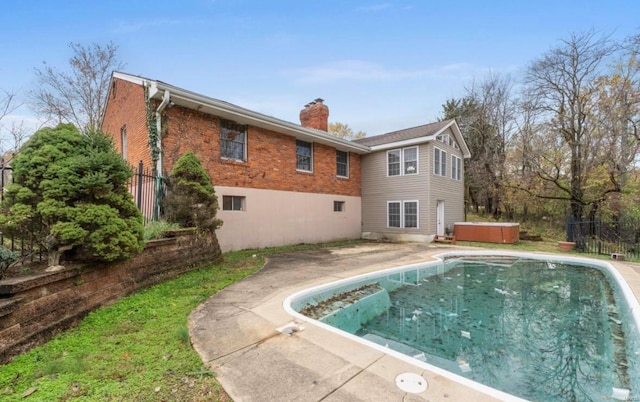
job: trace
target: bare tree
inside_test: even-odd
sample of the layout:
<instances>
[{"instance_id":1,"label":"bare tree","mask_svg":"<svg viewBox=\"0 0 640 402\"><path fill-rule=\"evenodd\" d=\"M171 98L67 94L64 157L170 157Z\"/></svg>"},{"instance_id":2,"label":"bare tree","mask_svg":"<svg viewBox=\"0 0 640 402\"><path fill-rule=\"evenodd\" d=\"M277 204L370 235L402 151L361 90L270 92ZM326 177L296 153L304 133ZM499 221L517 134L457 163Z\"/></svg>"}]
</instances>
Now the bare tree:
<instances>
[{"instance_id":1,"label":"bare tree","mask_svg":"<svg viewBox=\"0 0 640 402\"><path fill-rule=\"evenodd\" d=\"M38 82L38 89L29 92L35 111L49 119L54 119L58 122L71 122L82 130L87 131L99 128L101 114L105 105L111 73L124 67L117 57L118 47L111 42L106 45L94 44L86 46L76 43L70 43L69 47L73 51L73 55L69 60L68 70L59 70L45 63L41 69L36 68L35 71Z\"/></svg>"},{"instance_id":2,"label":"bare tree","mask_svg":"<svg viewBox=\"0 0 640 402\"><path fill-rule=\"evenodd\" d=\"M590 119L592 111L595 106L596 80L618 47L606 37L597 37L594 31L584 33L571 35L568 39L562 40L560 46L551 50L530 65L526 73L525 83L529 94L535 101L538 111L546 117L551 133L555 133L568 154L568 169L546 155L538 154L549 161L540 160L538 166L543 162L554 162L551 172L541 172L540 177L554 184L564 194L563 198L570 201L572 215L578 220L584 216L584 207L593 203L594 199L589 199L586 193L588 174L586 165L593 152L592 141L595 127ZM568 170L568 184L563 178Z\"/></svg>"},{"instance_id":3,"label":"bare tree","mask_svg":"<svg viewBox=\"0 0 640 402\"><path fill-rule=\"evenodd\" d=\"M5 118L18 109L21 105L17 100L15 92L9 92L1 89L2 94L0 98L0 152L3 156L7 151L16 152L19 147L24 141L27 135L26 130L24 126L24 122L19 123L13 122L8 125L3 122ZM11 138L8 141L6 134ZM7 143L11 143L11 145L6 145Z\"/></svg>"},{"instance_id":4,"label":"bare tree","mask_svg":"<svg viewBox=\"0 0 640 402\"><path fill-rule=\"evenodd\" d=\"M511 77L491 74L479 82L473 82L466 90L467 94L464 99L447 101L444 106L444 119L456 118L472 156L465 168L465 179L471 203L477 210L479 205L483 205L486 212L491 214L496 218L500 215L504 200L504 182L506 153L515 128L515 113Z\"/></svg>"},{"instance_id":5,"label":"bare tree","mask_svg":"<svg viewBox=\"0 0 640 402\"><path fill-rule=\"evenodd\" d=\"M0 122L8 115L14 111L21 106L16 99L16 93L10 92L4 90L0 90L1 93L0 98Z\"/></svg>"}]
</instances>

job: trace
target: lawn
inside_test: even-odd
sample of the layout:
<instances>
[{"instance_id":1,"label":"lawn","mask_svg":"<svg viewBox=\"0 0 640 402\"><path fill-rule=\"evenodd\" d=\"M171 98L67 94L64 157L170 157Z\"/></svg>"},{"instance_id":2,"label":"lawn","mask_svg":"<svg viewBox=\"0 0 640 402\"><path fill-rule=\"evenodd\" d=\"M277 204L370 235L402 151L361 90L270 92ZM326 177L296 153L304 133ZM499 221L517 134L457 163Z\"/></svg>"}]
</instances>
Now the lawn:
<instances>
[{"instance_id":1,"label":"lawn","mask_svg":"<svg viewBox=\"0 0 640 402\"><path fill-rule=\"evenodd\" d=\"M358 241L311 245L303 245L226 253L222 263L185 274L173 280L140 291L113 304L90 313L78 326L59 335L45 345L35 348L0 367L0 401L64 401L71 400L94 401L229 401L230 399L216 380L214 374L205 367L191 346L186 320L193 309L213 294L255 272L263 266L266 256L275 253L350 244Z\"/></svg>"}]
</instances>

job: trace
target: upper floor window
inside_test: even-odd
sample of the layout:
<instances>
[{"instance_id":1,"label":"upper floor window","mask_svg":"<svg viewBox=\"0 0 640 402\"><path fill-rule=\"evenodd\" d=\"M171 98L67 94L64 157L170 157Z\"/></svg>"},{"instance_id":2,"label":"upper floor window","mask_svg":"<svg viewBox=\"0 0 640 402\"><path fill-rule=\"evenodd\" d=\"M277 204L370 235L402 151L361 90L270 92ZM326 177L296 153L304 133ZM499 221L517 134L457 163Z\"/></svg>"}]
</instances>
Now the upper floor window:
<instances>
[{"instance_id":1,"label":"upper floor window","mask_svg":"<svg viewBox=\"0 0 640 402\"><path fill-rule=\"evenodd\" d=\"M400 160L401 150L392 150L387 152L388 174L388 176L395 176L400 175Z\"/></svg>"},{"instance_id":2,"label":"upper floor window","mask_svg":"<svg viewBox=\"0 0 640 402\"><path fill-rule=\"evenodd\" d=\"M296 149L297 163L296 167L298 170L313 172L313 148L312 143L300 140L296 140Z\"/></svg>"},{"instance_id":3,"label":"upper floor window","mask_svg":"<svg viewBox=\"0 0 640 402\"><path fill-rule=\"evenodd\" d=\"M418 163L417 158L418 150L416 146L411 148L407 148L403 149L404 174L418 174Z\"/></svg>"},{"instance_id":4,"label":"upper floor window","mask_svg":"<svg viewBox=\"0 0 640 402\"><path fill-rule=\"evenodd\" d=\"M434 148L434 175L446 176L447 170L447 153L439 148Z\"/></svg>"},{"instance_id":5,"label":"upper floor window","mask_svg":"<svg viewBox=\"0 0 640 402\"><path fill-rule=\"evenodd\" d=\"M348 152L344 151L336 150L336 172L337 176L342 177L349 177L349 156Z\"/></svg>"},{"instance_id":6,"label":"upper floor window","mask_svg":"<svg viewBox=\"0 0 640 402\"><path fill-rule=\"evenodd\" d=\"M441 134L436 137L437 140L452 147L456 149L460 149L457 143L453 137L451 135L447 134Z\"/></svg>"},{"instance_id":7,"label":"upper floor window","mask_svg":"<svg viewBox=\"0 0 640 402\"><path fill-rule=\"evenodd\" d=\"M127 160L127 129L126 125L123 125L121 129L121 150L123 159Z\"/></svg>"},{"instance_id":8,"label":"upper floor window","mask_svg":"<svg viewBox=\"0 0 640 402\"><path fill-rule=\"evenodd\" d=\"M461 158L458 157L454 155L451 156L452 169L452 173L451 175L452 179L457 180L461 180Z\"/></svg>"},{"instance_id":9,"label":"upper floor window","mask_svg":"<svg viewBox=\"0 0 640 402\"><path fill-rule=\"evenodd\" d=\"M391 150L387 152L388 176L394 176L416 174L418 173L418 147L410 147L401 149Z\"/></svg>"},{"instance_id":10,"label":"upper floor window","mask_svg":"<svg viewBox=\"0 0 640 402\"><path fill-rule=\"evenodd\" d=\"M247 126L226 120L221 120L220 139L221 157L227 159L231 159L243 161L246 161L246 138Z\"/></svg>"}]
</instances>

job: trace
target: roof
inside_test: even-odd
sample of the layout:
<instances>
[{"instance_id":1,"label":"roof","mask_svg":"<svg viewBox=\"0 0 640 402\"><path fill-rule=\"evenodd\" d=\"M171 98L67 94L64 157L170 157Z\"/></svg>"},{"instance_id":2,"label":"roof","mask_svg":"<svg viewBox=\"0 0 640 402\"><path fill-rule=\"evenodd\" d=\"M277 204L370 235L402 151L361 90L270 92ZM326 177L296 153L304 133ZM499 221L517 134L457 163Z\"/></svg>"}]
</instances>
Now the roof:
<instances>
[{"instance_id":1,"label":"roof","mask_svg":"<svg viewBox=\"0 0 640 402\"><path fill-rule=\"evenodd\" d=\"M240 123L262 128L284 134L293 136L299 139L331 146L337 149L361 154L370 152L370 148L366 145L338 138L324 131L306 127L244 108L236 105L187 90L159 81L115 71L111 77L128 81L140 85L147 85L149 89L149 96L153 99L162 100L165 92L169 92L171 102L176 105L214 115Z\"/></svg>"},{"instance_id":2,"label":"roof","mask_svg":"<svg viewBox=\"0 0 640 402\"><path fill-rule=\"evenodd\" d=\"M462 151L464 158L470 158L470 152L455 120L451 119L405 129L395 131L380 135L358 139L353 142L368 146L374 151L382 150L428 142L435 140L437 136L450 128Z\"/></svg>"}]
</instances>

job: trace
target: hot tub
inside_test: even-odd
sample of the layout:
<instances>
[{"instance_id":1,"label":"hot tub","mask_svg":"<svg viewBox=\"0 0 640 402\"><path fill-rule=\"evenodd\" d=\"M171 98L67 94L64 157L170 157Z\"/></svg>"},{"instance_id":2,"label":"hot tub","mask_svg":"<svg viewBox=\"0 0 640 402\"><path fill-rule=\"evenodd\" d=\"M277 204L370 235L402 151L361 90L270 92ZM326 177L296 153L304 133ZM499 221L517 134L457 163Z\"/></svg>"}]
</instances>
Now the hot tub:
<instances>
[{"instance_id":1,"label":"hot tub","mask_svg":"<svg viewBox=\"0 0 640 402\"><path fill-rule=\"evenodd\" d=\"M454 224L454 233L457 241L470 241L496 243L512 244L519 242L519 223L503 223L481 222L458 222Z\"/></svg>"}]
</instances>

